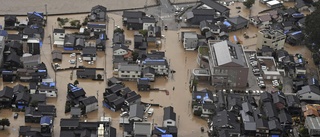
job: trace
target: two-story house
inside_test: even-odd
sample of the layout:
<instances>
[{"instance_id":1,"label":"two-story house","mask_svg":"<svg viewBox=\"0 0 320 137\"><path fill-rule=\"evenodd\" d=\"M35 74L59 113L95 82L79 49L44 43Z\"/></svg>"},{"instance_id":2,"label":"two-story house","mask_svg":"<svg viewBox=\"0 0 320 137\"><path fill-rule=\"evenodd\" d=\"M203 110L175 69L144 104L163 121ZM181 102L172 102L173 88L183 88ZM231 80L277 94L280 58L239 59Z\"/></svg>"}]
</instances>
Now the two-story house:
<instances>
[{"instance_id":1,"label":"two-story house","mask_svg":"<svg viewBox=\"0 0 320 137\"><path fill-rule=\"evenodd\" d=\"M63 47L64 43L65 39L64 41L65 37L65 30L63 29L54 29L53 32L53 39L54 43L53 44L58 46L56 47Z\"/></svg>"},{"instance_id":2,"label":"two-story house","mask_svg":"<svg viewBox=\"0 0 320 137\"><path fill-rule=\"evenodd\" d=\"M38 89L37 90L39 94L45 94L47 98L48 97L57 97L57 94L58 90L57 90L55 82L53 82L53 79L50 83L49 81L47 82L43 82L39 83L38 87L37 85ZM31 92L31 94L33 94L36 92Z\"/></svg>"},{"instance_id":3,"label":"two-story house","mask_svg":"<svg viewBox=\"0 0 320 137\"><path fill-rule=\"evenodd\" d=\"M118 78L128 80L133 80L141 77L141 67L139 65L135 64L119 64L118 69Z\"/></svg>"},{"instance_id":4,"label":"two-story house","mask_svg":"<svg viewBox=\"0 0 320 137\"><path fill-rule=\"evenodd\" d=\"M183 46L185 50L193 50L197 49L198 45L198 37L196 33L194 32L182 32L182 38Z\"/></svg>"},{"instance_id":5,"label":"two-story house","mask_svg":"<svg viewBox=\"0 0 320 137\"><path fill-rule=\"evenodd\" d=\"M40 123L41 117L45 116L49 116L56 117L56 109L54 105L40 105L40 104L36 107L26 107L25 110L25 122L28 123Z\"/></svg>"},{"instance_id":6,"label":"two-story house","mask_svg":"<svg viewBox=\"0 0 320 137\"><path fill-rule=\"evenodd\" d=\"M211 84L215 86L228 88L235 87L246 87L247 85L248 72L249 70L248 64L246 58L244 54L243 48L239 45L232 43L229 41L209 41L209 67L211 74Z\"/></svg>"},{"instance_id":7,"label":"two-story house","mask_svg":"<svg viewBox=\"0 0 320 137\"><path fill-rule=\"evenodd\" d=\"M28 106L29 106L30 100L31 100L31 96L29 92L21 92L16 94L15 105L12 105L15 107L19 109L23 109Z\"/></svg>"},{"instance_id":8,"label":"two-story house","mask_svg":"<svg viewBox=\"0 0 320 137\"><path fill-rule=\"evenodd\" d=\"M271 23L272 23L272 19L270 15L268 14L264 14L266 15L254 16L249 19L251 23L255 26L259 28L266 28L270 27Z\"/></svg>"},{"instance_id":9,"label":"two-story house","mask_svg":"<svg viewBox=\"0 0 320 137\"><path fill-rule=\"evenodd\" d=\"M145 60L141 62L142 68L151 67L155 69L156 76L157 75L168 75L169 73L169 65L166 59L150 59L149 58L145 59Z\"/></svg>"},{"instance_id":10,"label":"two-story house","mask_svg":"<svg viewBox=\"0 0 320 137\"><path fill-rule=\"evenodd\" d=\"M98 58L96 57L97 55L96 48L94 47L85 47L87 48L83 48L82 53L81 55L84 61L94 61Z\"/></svg>"},{"instance_id":11,"label":"two-story house","mask_svg":"<svg viewBox=\"0 0 320 137\"><path fill-rule=\"evenodd\" d=\"M164 110L163 123L163 127L174 126L176 126L176 113L174 111L173 107L171 106L167 107L165 107Z\"/></svg>"},{"instance_id":12,"label":"two-story house","mask_svg":"<svg viewBox=\"0 0 320 137\"><path fill-rule=\"evenodd\" d=\"M82 110L82 114L84 114L94 111L98 109L98 101L96 97L94 96L90 96L79 100L80 108L84 109Z\"/></svg>"},{"instance_id":13,"label":"two-story house","mask_svg":"<svg viewBox=\"0 0 320 137\"><path fill-rule=\"evenodd\" d=\"M286 39L286 35L282 32L280 30L268 29L265 29L258 31L257 36L257 48L260 49L265 46L269 47L273 49L277 49L278 50L283 48Z\"/></svg>"},{"instance_id":14,"label":"two-story house","mask_svg":"<svg viewBox=\"0 0 320 137\"><path fill-rule=\"evenodd\" d=\"M136 122L141 122L143 121L143 117L145 108L143 105L139 104L132 104L134 105L130 105L129 116L129 121Z\"/></svg>"},{"instance_id":15,"label":"two-story house","mask_svg":"<svg viewBox=\"0 0 320 137\"><path fill-rule=\"evenodd\" d=\"M5 86L1 92L0 90L0 104L1 108L10 108L12 103L12 100L14 96L13 88L6 86Z\"/></svg>"},{"instance_id":16,"label":"two-story house","mask_svg":"<svg viewBox=\"0 0 320 137\"><path fill-rule=\"evenodd\" d=\"M121 44L116 44L112 47L113 49L113 55L118 56L122 56L128 54L129 49L128 46Z\"/></svg>"}]
</instances>

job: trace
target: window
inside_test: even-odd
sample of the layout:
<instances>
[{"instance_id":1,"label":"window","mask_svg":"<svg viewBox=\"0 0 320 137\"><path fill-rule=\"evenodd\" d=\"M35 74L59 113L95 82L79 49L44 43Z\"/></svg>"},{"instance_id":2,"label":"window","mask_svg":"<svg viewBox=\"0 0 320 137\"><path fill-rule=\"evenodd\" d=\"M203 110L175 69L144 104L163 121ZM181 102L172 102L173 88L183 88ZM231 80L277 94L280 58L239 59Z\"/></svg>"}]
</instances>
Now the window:
<instances>
[{"instance_id":1,"label":"window","mask_svg":"<svg viewBox=\"0 0 320 137\"><path fill-rule=\"evenodd\" d=\"M130 71L127 71L127 73L130 73Z\"/></svg>"},{"instance_id":2,"label":"window","mask_svg":"<svg viewBox=\"0 0 320 137\"><path fill-rule=\"evenodd\" d=\"M308 96L308 98L312 98L312 96Z\"/></svg>"},{"instance_id":3,"label":"window","mask_svg":"<svg viewBox=\"0 0 320 137\"><path fill-rule=\"evenodd\" d=\"M136 71L137 74L140 72Z\"/></svg>"},{"instance_id":4,"label":"window","mask_svg":"<svg viewBox=\"0 0 320 137\"><path fill-rule=\"evenodd\" d=\"M61 33L60 36L61 36L65 35Z\"/></svg>"},{"instance_id":5,"label":"window","mask_svg":"<svg viewBox=\"0 0 320 137\"><path fill-rule=\"evenodd\" d=\"M264 43L267 43L265 40Z\"/></svg>"},{"instance_id":6,"label":"window","mask_svg":"<svg viewBox=\"0 0 320 137\"><path fill-rule=\"evenodd\" d=\"M170 121L168 121L167 124L172 124L172 122Z\"/></svg>"},{"instance_id":7,"label":"window","mask_svg":"<svg viewBox=\"0 0 320 137\"><path fill-rule=\"evenodd\" d=\"M124 71L121 71L121 73L124 73Z\"/></svg>"},{"instance_id":8,"label":"window","mask_svg":"<svg viewBox=\"0 0 320 137\"><path fill-rule=\"evenodd\" d=\"M132 75L133 78L135 78L135 75Z\"/></svg>"}]
</instances>

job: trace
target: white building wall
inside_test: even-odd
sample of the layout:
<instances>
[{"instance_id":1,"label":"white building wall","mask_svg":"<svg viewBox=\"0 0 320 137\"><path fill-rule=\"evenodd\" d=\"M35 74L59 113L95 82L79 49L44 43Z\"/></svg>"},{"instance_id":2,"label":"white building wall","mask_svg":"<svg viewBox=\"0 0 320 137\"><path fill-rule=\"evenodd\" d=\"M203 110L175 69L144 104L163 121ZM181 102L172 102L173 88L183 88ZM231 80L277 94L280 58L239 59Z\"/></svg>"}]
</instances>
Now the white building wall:
<instances>
[{"instance_id":1,"label":"white building wall","mask_svg":"<svg viewBox=\"0 0 320 137\"><path fill-rule=\"evenodd\" d=\"M134 78L132 79L140 78L141 74L141 70L140 72L139 70L137 74L136 71L123 71L123 72L120 70L119 69L118 76L120 78L126 79L130 79Z\"/></svg>"},{"instance_id":2,"label":"white building wall","mask_svg":"<svg viewBox=\"0 0 320 137\"><path fill-rule=\"evenodd\" d=\"M170 126L175 126L176 124L177 123L173 120L168 119L170 120L165 120L163 123L164 128L165 127Z\"/></svg>"},{"instance_id":3,"label":"white building wall","mask_svg":"<svg viewBox=\"0 0 320 137\"><path fill-rule=\"evenodd\" d=\"M91 61L91 57L82 57L84 61ZM96 59L96 57L92 57L92 60L95 61Z\"/></svg>"},{"instance_id":4,"label":"white building wall","mask_svg":"<svg viewBox=\"0 0 320 137\"><path fill-rule=\"evenodd\" d=\"M143 23L143 30L148 30L148 27L151 26L155 26L155 23Z\"/></svg>"},{"instance_id":5,"label":"white building wall","mask_svg":"<svg viewBox=\"0 0 320 137\"><path fill-rule=\"evenodd\" d=\"M55 91L39 91L39 94L46 94L46 97L57 97L57 92ZM33 94L35 93L30 93Z\"/></svg>"},{"instance_id":6,"label":"white building wall","mask_svg":"<svg viewBox=\"0 0 320 137\"><path fill-rule=\"evenodd\" d=\"M119 50L115 50L113 53L113 55L125 55L129 53L125 50L123 49L117 49Z\"/></svg>"}]
</instances>

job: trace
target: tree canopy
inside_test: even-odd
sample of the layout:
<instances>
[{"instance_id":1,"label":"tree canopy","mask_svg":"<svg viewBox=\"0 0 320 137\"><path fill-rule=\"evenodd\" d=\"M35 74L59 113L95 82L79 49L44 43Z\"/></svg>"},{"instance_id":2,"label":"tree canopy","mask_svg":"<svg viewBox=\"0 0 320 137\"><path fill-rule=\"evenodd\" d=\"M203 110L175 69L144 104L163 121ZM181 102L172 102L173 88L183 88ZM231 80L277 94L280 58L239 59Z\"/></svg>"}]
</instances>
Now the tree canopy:
<instances>
[{"instance_id":1,"label":"tree canopy","mask_svg":"<svg viewBox=\"0 0 320 137\"><path fill-rule=\"evenodd\" d=\"M312 45L308 48L311 48L312 51L318 51L320 42L320 22L320 6L317 6L316 10L310 14L306 16L305 25L305 31L306 37L309 43L309 45ZM318 3L317 5L319 5Z\"/></svg>"},{"instance_id":2,"label":"tree canopy","mask_svg":"<svg viewBox=\"0 0 320 137\"><path fill-rule=\"evenodd\" d=\"M3 126L3 131L5 126L10 126L10 121L6 118L0 120L0 125Z\"/></svg>"},{"instance_id":3,"label":"tree canopy","mask_svg":"<svg viewBox=\"0 0 320 137\"><path fill-rule=\"evenodd\" d=\"M245 0L247 1L243 2L243 5L247 7L248 9L252 7L252 6L255 2L255 0Z\"/></svg>"}]
</instances>

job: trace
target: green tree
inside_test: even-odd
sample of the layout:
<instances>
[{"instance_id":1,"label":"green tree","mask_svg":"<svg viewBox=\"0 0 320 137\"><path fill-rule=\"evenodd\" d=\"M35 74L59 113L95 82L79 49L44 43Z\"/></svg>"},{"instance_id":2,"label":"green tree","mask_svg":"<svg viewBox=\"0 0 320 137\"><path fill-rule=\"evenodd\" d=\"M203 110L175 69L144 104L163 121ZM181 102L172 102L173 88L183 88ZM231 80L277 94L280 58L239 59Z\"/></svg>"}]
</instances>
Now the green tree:
<instances>
[{"instance_id":1,"label":"green tree","mask_svg":"<svg viewBox=\"0 0 320 137\"><path fill-rule=\"evenodd\" d=\"M317 52L319 49L320 39L320 15L319 17L320 11L320 6L317 6L316 10L310 14L306 16L305 25L305 32L308 43L307 45L309 49L313 52ZM319 0L318 4L320 2Z\"/></svg>"},{"instance_id":2,"label":"green tree","mask_svg":"<svg viewBox=\"0 0 320 137\"><path fill-rule=\"evenodd\" d=\"M114 33L120 32L118 33L124 33L124 30L120 28L116 28L114 31Z\"/></svg>"},{"instance_id":3,"label":"green tree","mask_svg":"<svg viewBox=\"0 0 320 137\"><path fill-rule=\"evenodd\" d=\"M139 55L140 54L136 51L135 50L132 54L132 58L134 62L135 61L138 59Z\"/></svg>"},{"instance_id":4,"label":"green tree","mask_svg":"<svg viewBox=\"0 0 320 137\"><path fill-rule=\"evenodd\" d=\"M146 30L139 30L139 33L143 35L145 38L147 35L148 31Z\"/></svg>"},{"instance_id":5,"label":"green tree","mask_svg":"<svg viewBox=\"0 0 320 137\"><path fill-rule=\"evenodd\" d=\"M300 126L299 130L300 136L301 137L309 137L309 134L308 129L303 126Z\"/></svg>"},{"instance_id":6,"label":"green tree","mask_svg":"<svg viewBox=\"0 0 320 137\"><path fill-rule=\"evenodd\" d=\"M78 80L75 80L73 84L76 86L80 83L79 82Z\"/></svg>"},{"instance_id":7,"label":"green tree","mask_svg":"<svg viewBox=\"0 0 320 137\"><path fill-rule=\"evenodd\" d=\"M252 6L255 2L255 0L245 0L247 1L243 2L243 4L247 9L248 7L248 9L252 7Z\"/></svg>"},{"instance_id":8,"label":"green tree","mask_svg":"<svg viewBox=\"0 0 320 137\"><path fill-rule=\"evenodd\" d=\"M5 119L0 120L0 125L4 126L3 127L2 131L3 129L4 131L5 126L10 126L10 122L7 118L3 118Z\"/></svg>"}]
</instances>

